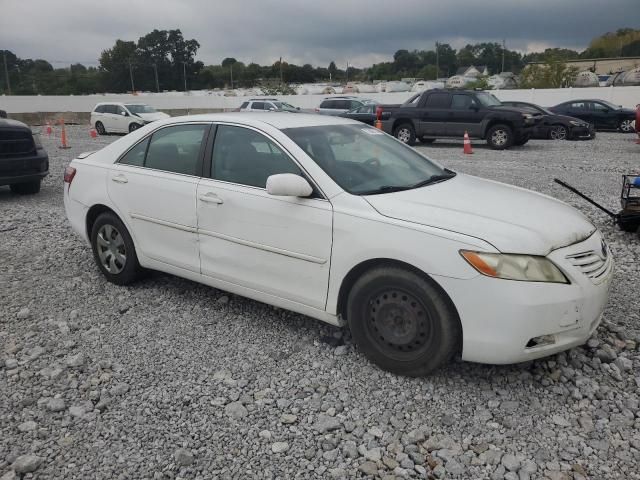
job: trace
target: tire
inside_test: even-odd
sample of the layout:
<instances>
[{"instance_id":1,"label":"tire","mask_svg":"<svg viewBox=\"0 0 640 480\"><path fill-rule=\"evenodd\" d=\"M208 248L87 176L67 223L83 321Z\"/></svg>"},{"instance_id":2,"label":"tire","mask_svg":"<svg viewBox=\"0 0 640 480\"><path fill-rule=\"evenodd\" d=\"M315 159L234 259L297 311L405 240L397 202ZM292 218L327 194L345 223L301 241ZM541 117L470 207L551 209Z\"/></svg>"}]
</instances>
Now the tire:
<instances>
[{"instance_id":1,"label":"tire","mask_svg":"<svg viewBox=\"0 0 640 480\"><path fill-rule=\"evenodd\" d=\"M488 145L495 150L503 150L513 145L514 137L512 130L508 125L498 124L492 126L488 131L486 137Z\"/></svg>"},{"instance_id":2,"label":"tire","mask_svg":"<svg viewBox=\"0 0 640 480\"><path fill-rule=\"evenodd\" d=\"M41 187L41 180L34 181L16 184L11 184L10 186L11 192L22 195L28 195L35 194L39 192Z\"/></svg>"},{"instance_id":3,"label":"tire","mask_svg":"<svg viewBox=\"0 0 640 480\"><path fill-rule=\"evenodd\" d=\"M566 140L570 137L567 128L563 125L552 125L552 126L549 132L549 139L554 140Z\"/></svg>"},{"instance_id":4,"label":"tire","mask_svg":"<svg viewBox=\"0 0 640 480\"><path fill-rule=\"evenodd\" d=\"M415 130L412 124L408 123L403 123L395 128L394 133L394 137L401 141L401 142L411 146L415 145L416 137Z\"/></svg>"},{"instance_id":5,"label":"tire","mask_svg":"<svg viewBox=\"0 0 640 480\"><path fill-rule=\"evenodd\" d=\"M100 270L109 282L119 285L128 285L140 278L142 271L138 261L133 241L127 229L120 219L114 213L106 212L96 218L91 231L91 243L95 260Z\"/></svg>"},{"instance_id":6,"label":"tire","mask_svg":"<svg viewBox=\"0 0 640 480\"><path fill-rule=\"evenodd\" d=\"M135 123L131 123L128 128L129 133L130 133L140 128L142 126L139 124Z\"/></svg>"},{"instance_id":7,"label":"tire","mask_svg":"<svg viewBox=\"0 0 640 480\"><path fill-rule=\"evenodd\" d=\"M421 143L428 144L433 144L436 140L437 139L431 138L424 138L424 137L420 139Z\"/></svg>"},{"instance_id":8,"label":"tire","mask_svg":"<svg viewBox=\"0 0 640 480\"><path fill-rule=\"evenodd\" d=\"M407 376L423 376L433 371L449 360L458 351L462 337L462 331L457 313L447 295L434 283L413 272L397 267L377 267L364 273L353 285L347 301L347 320L353 337L358 347L368 359L384 370Z\"/></svg>"},{"instance_id":9,"label":"tire","mask_svg":"<svg viewBox=\"0 0 640 480\"><path fill-rule=\"evenodd\" d=\"M619 124L618 129L623 133L633 133L635 130L633 126L633 120L627 120L622 120Z\"/></svg>"},{"instance_id":10,"label":"tire","mask_svg":"<svg viewBox=\"0 0 640 480\"><path fill-rule=\"evenodd\" d=\"M105 128L102 122L98 121L97 123L96 121L95 128L96 130L99 135L106 135L107 133Z\"/></svg>"}]
</instances>

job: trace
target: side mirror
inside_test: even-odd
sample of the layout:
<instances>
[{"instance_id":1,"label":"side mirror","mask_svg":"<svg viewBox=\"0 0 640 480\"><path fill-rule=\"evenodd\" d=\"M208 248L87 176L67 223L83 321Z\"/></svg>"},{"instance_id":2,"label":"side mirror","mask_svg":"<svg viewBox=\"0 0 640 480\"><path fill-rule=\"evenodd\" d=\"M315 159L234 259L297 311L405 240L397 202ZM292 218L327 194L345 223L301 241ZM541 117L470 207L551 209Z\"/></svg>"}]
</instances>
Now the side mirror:
<instances>
[{"instance_id":1,"label":"side mirror","mask_svg":"<svg viewBox=\"0 0 640 480\"><path fill-rule=\"evenodd\" d=\"M281 174L272 175L267 178L266 187L267 193L271 195L278 196L309 197L313 193L313 189L306 179L298 175L289 173Z\"/></svg>"},{"instance_id":2,"label":"side mirror","mask_svg":"<svg viewBox=\"0 0 640 480\"><path fill-rule=\"evenodd\" d=\"M267 110L272 111L274 111L277 110L273 107L271 107Z\"/></svg>"},{"instance_id":3,"label":"side mirror","mask_svg":"<svg viewBox=\"0 0 640 480\"><path fill-rule=\"evenodd\" d=\"M121 111L121 115L124 116L128 116L128 113L125 111Z\"/></svg>"},{"instance_id":4,"label":"side mirror","mask_svg":"<svg viewBox=\"0 0 640 480\"><path fill-rule=\"evenodd\" d=\"M300 107L296 107L297 110L300 110Z\"/></svg>"}]
</instances>

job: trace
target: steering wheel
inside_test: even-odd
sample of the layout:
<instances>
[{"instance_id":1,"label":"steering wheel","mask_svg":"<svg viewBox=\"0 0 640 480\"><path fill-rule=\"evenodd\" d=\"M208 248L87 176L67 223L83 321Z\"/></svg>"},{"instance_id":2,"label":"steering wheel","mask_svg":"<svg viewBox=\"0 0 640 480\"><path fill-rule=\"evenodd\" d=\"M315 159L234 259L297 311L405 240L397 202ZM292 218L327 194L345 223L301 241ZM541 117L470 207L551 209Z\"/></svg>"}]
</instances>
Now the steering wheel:
<instances>
[{"instance_id":1,"label":"steering wheel","mask_svg":"<svg viewBox=\"0 0 640 480\"><path fill-rule=\"evenodd\" d=\"M371 167L375 169L379 169L381 165L381 163L379 159L375 157L371 157L364 162L364 165Z\"/></svg>"}]
</instances>

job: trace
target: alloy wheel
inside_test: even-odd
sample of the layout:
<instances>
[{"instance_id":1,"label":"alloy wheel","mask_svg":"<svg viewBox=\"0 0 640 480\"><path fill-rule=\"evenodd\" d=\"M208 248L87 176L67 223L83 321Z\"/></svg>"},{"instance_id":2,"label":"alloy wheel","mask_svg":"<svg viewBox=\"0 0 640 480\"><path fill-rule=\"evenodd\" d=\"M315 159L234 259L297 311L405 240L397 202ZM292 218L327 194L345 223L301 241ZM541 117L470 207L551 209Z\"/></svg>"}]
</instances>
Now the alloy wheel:
<instances>
[{"instance_id":1,"label":"alloy wheel","mask_svg":"<svg viewBox=\"0 0 640 480\"><path fill-rule=\"evenodd\" d=\"M506 144L508 140L508 134L505 130L501 129L498 129L493 132L491 139L493 144L497 146L502 146Z\"/></svg>"},{"instance_id":2,"label":"alloy wheel","mask_svg":"<svg viewBox=\"0 0 640 480\"><path fill-rule=\"evenodd\" d=\"M403 128L399 129L396 135L397 139L404 143L408 143L410 141L411 135L410 130L406 128Z\"/></svg>"},{"instance_id":3,"label":"alloy wheel","mask_svg":"<svg viewBox=\"0 0 640 480\"><path fill-rule=\"evenodd\" d=\"M620 126L620 130L623 132L628 133L633 131L634 130L633 125L633 121L631 120L625 120L621 122Z\"/></svg>"},{"instance_id":4,"label":"alloy wheel","mask_svg":"<svg viewBox=\"0 0 640 480\"><path fill-rule=\"evenodd\" d=\"M112 274L118 274L124 269L127 260L125 243L122 235L113 225L105 224L99 230L96 238L97 250L98 256L103 267L106 271Z\"/></svg>"},{"instance_id":5,"label":"alloy wheel","mask_svg":"<svg viewBox=\"0 0 640 480\"><path fill-rule=\"evenodd\" d=\"M567 136L567 131L565 127L561 126L557 126L557 127L552 128L550 132L550 136L552 140L565 140Z\"/></svg>"}]
</instances>

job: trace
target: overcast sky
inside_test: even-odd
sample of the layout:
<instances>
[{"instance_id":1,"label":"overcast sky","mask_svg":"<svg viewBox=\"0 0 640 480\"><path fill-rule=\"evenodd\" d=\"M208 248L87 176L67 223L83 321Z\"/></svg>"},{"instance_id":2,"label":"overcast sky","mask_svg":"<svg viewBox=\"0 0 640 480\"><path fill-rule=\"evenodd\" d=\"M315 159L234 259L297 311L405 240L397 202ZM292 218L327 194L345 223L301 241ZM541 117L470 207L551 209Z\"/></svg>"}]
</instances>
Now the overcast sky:
<instances>
[{"instance_id":1,"label":"overcast sky","mask_svg":"<svg viewBox=\"0 0 640 480\"><path fill-rule=\"evenodd\" d=\"M111 0L99 1L77 0L0 0L0 49L9 49L22 58L44 58L58 68L77 62L95 66L101 51L111 47L116 39L135 40L154 29L181 29L185 38L198 40L201 45L197 58L207 64L218 64L225 57L230 56L246 63L270 64L280 57L292 63L326 66L333 59L342 69L346 63L360 67L391 59L397 49L432 49L435 41L447 42L458 48L468 43L506 40L508 48L526 52L542 50L550 45L582 50L594 36L623 27L640 28L640 0L295 0Z\"/></svg>"}]
</instances>

